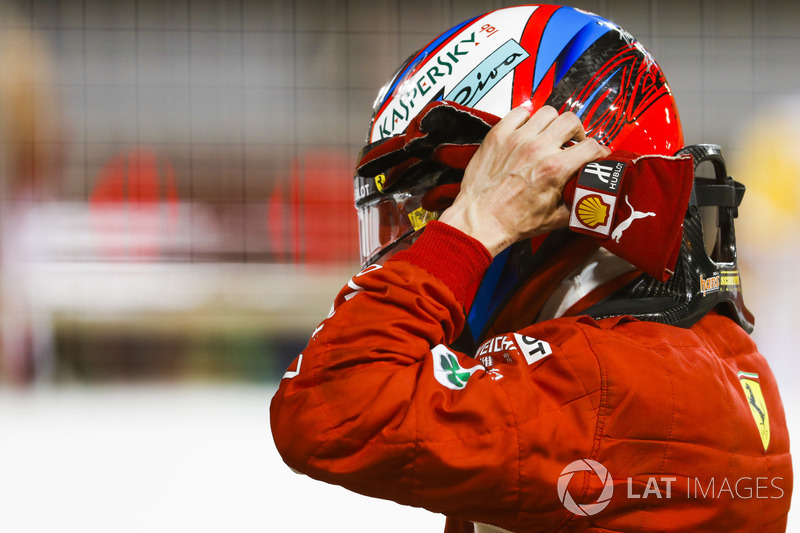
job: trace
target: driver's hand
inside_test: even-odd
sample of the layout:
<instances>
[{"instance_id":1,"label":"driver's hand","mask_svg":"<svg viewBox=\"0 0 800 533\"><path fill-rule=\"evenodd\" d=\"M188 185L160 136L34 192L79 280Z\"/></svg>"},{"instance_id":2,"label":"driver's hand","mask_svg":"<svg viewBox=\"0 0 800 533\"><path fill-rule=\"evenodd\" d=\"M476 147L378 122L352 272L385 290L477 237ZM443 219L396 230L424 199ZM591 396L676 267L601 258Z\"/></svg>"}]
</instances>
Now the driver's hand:
<instances>
[{"instance_id":1,"label":"driver's hand","mask_svg":"<svg viewBox=\"0 0 800 533\"><path fill-rule=\"evenodd\" d=\"M460 191L452 206L442 213L440 220L479 240L493 256L517 241L544 233L568 225L569 211L563 202L562 193L565 184L585 164L608 155L611 151L592 138L587 138L583 127L577 116L570 112L559 115L553 107L545 106L531 115L525 107L515 108L493 127L466 168ZM569 141L576 141L574 145L564 148Z\"/></svg>"}]
</instances>

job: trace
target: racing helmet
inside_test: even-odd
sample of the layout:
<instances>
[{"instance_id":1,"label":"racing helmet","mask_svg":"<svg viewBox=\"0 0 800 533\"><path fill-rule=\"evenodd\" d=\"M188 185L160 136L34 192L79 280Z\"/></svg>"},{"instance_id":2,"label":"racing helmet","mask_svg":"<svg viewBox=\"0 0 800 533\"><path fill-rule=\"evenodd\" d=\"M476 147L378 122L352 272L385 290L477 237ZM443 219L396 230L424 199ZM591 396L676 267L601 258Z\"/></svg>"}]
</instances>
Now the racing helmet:
<instances>
[{"instance_id":1,"label":"racing helmet","mask_svg":"<svg viewBox=\"0 0 800 533\"><path fill-rule=\"evenodd\" d=\"M534 110L546 105L554 106L560 113L572 111L580 118L588 135L615 150L625 150L636 153L672 155L683 146L683 135L676 104L663 73L652 57L638 41L623 29L602 17L575 8L553 5L527 5L499 9L466 21L446 31L407 59L380 91L375 103L363 155L389 138L403 134L410 122L430 101L445 100L502 117L515 107L525 105ZM380 177L355 175L356 206L359 212L361 259L365 266L378 260L399 241L406 239L435 215L419 212L421 194L443 180L459 180L449 169L424 165L410 170L408 179L397 180L390 189L381 187Z\"/></svg>"},{"instance_id":2,"label":"racing helmet","mask_svg":"<svg viewBox=\"0 0 800 533\"><path fill-rule=\"evenodd\" d=\"M663 72L641 43L619 26L593 13L559 5L526 5L495 10L452 27L407 59L380 91L373 108L373 113L361 159L381 145L402 134L429 103L443 99L477 111L501 117L517 106L526 106L533 111L547 104L562 113L572 111L582 122L587 134L610 148L642 154L672 155L683 146L683 135L677 107ZM360 249L363 266L383 261L413 241L425 225L442 212L424 208L422 199L433 187L460 182L464 171L425 158L406 162L379 175L355 175L355 197L359 220ZM519 278L519 269L508 264L523 255L530 259L542 245L545 239L515 244L495 258L476 297L486 300L474 306L469 319L473 330L483 330L489 316L516 284L507 273L517 271L512 277Z\"/></svg>"}]
</instances>

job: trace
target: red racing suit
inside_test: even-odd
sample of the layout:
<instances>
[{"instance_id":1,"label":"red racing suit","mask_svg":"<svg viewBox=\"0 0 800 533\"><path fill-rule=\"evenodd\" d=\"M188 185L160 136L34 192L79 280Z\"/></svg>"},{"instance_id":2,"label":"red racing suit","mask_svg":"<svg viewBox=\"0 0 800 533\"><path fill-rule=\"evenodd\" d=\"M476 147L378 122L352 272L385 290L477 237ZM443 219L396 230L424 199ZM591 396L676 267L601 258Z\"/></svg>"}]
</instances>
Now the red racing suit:
<instances>
[{"instance_id":1,"label":"red racing suit","mask_svg":"<svg viewBox=\"0 0 800 533\"><path fill-rule=\"evenodd\" d=\"M316 329L306 349L289 368L271 404L271 424L276 445L287 465L312 477L367 495L427 509L448 516L448 531L471 531L473 521L512 531L784 531L791 498L792 474L787 426L776 382L765 360L747 334L731 320L713 312L689 329L619 317L595 320L587 316L557 318L489 339L472 355L449 348L465 324L463 306L468 288L478 281L491 260L479 242L444 224L433 222L413 246L380 266L369 267L354 277L339 294L328 318Z\"/></svg>"}]
</instances>

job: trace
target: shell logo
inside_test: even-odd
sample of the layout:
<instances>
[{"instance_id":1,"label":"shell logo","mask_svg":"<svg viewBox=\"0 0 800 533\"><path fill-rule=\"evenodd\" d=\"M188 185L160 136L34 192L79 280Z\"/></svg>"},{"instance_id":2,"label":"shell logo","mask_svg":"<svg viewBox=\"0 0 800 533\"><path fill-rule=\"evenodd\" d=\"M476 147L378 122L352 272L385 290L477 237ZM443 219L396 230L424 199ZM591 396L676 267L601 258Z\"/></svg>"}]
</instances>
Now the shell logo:
<instances>
[{"instance_id":1,"label":"shell logo","mask_svg":"<svg viewBox=\"0 0 800 533\"><path fill-rule=\"evenodd\" d=\"M578 220L586 226L592 229L606 224L608 220L610 207L599 195L592 194L584 197L580 200L575 210Z\"/></svg>"}]
</instances>

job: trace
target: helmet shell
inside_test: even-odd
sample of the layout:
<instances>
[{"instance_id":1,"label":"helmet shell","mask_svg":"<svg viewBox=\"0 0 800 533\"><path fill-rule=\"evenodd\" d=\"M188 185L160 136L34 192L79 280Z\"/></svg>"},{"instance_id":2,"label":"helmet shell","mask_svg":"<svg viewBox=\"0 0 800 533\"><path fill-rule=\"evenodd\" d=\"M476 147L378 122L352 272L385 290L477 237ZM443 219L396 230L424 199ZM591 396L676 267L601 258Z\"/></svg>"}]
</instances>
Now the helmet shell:
<instances>
[{"instance_id":1,"label":"helmet shell","mask_svg":"<svg viewBox=\"0 0 800 533\"><path fill-rule=\"evenodd\" d=\"M532 111L549 104L561 113L573 112L580 118L586 133L612 149L642 154L672 155L685 146L677 106L662 70L641 43L617 25L597 15L577 9L555 5L526 5L495 10L452 27L409 58L381 90L374 105L365 151L391 137L403 134L414 117L433 100L446 100L502 117L515 107L526 106ZM432 186L453 181L423 172L419 165L403 186L384 192L372 199L358 187L372 184L367 177L356 176L356 202L359 214L363 264L385 260L398 249L413 242L422 226L413 225L419 198ZM562 229L536 241L518 241L495 258L481 282L468 313L466 336L477 342L487 334L496 316L539 264L576 235Z\"/></svg>"},{"instance_id":2,"label":"helmet shell","mask_svg":"<svg viewBox=\"0 0 800 533\"><path fill-rule=\"evenodd\" d=\"M526 5L495 10L451 28L408 59L381 91L375 103L367 143L373 143L404 132L409 122L431 101L444 99L500 116L523 104L534 110L547 104L562 112L572 111L580 118L588 134L609 147L644 154L672 155L683 146L683 136L676 104L662 71L652 57L639 42L623 29L601 17L578 9L554 5Z\"/></svg>"}]
</instances>

